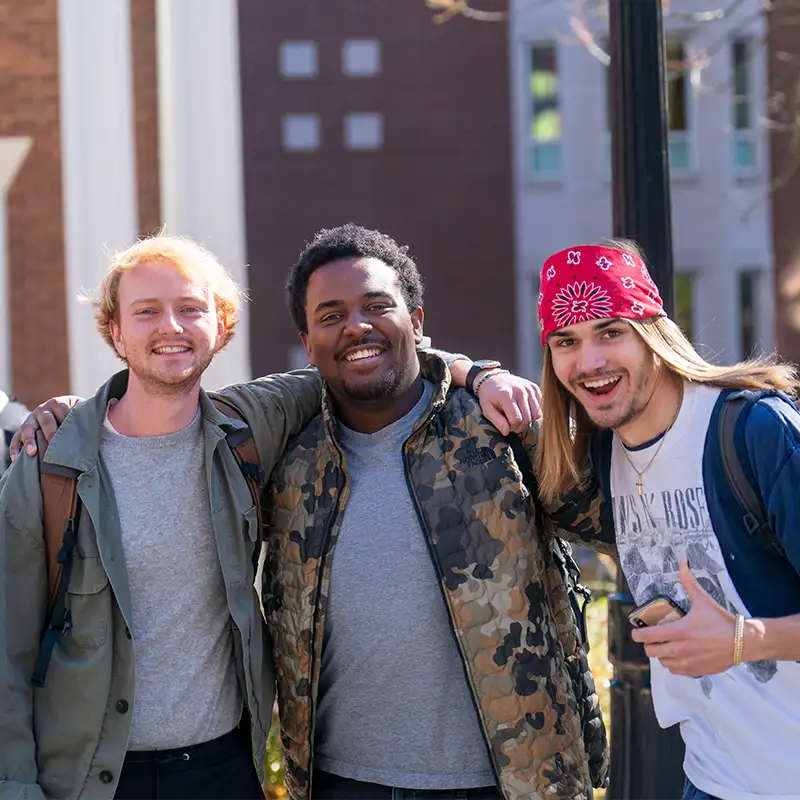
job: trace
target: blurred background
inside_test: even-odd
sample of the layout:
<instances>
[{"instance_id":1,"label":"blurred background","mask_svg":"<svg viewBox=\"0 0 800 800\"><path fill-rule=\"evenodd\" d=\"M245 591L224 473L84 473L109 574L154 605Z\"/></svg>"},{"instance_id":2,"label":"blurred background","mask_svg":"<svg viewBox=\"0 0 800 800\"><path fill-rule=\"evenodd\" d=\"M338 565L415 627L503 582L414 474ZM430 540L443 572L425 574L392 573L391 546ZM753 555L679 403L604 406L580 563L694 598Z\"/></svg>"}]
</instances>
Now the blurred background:
<instances>
[{"instance_id":1,"label":"blurred background","mask_svg":"<svg viewBox=\"0 0 800 800\"><path fill-rule=\"evenodd\" d=\"M249 290L252 299L233 344L209 368L207 388L306 363L284 304L283 285L288 268L317 229L351 221L383 230L410 247L426 281L426 331L439 347L497 359L520 374L537 378L540 362L536 308L539 269L546 256L569 245L608 237L611 230L610 102L607 3L600 0L50 0L0 0L0 390L28 406L62 393L92 394L119 365L76 296L102 278L108 254L165 225L168 233L190 235L211 249ZM776 348L783 358L800 362L800 226L800 0L664 0L669 142L677 320L704 355L727 363ZM605 602L592 604L593 660L606 705L610 670L606 656ZM613 562L586 561L588 577L603 596L613 585ZM275 732L267 766L270 791L281 795L281 765ZM0 413L16 420L20 410L0 394Z\"/></svg>"}]
</instances>

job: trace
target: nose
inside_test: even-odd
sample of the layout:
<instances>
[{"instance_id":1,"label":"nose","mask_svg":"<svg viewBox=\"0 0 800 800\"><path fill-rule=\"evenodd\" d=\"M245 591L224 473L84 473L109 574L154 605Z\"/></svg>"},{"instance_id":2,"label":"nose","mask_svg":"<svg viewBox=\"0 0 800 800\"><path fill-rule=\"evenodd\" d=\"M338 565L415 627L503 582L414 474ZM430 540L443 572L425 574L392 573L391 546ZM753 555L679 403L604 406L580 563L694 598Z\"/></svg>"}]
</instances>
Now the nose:
<instances>
[{"instance_id":1,"label":"nose","mask_svg":"<svg viewBox=\"0 0 800 800\"><path fill-rule=\"evenodd\" d=\"M178 315L171 310L168 310L160 316L159 325L159 333L179 333L183 331L183 327L178 319Z\"/></svg>"},{"instance_id":2,"label":"nose","mask_svg":"<svg viewBox=\"0 0 800 800\"><path fill-rule=\"evenodd\" d=\"M607 362L603 348L599 346L592 341L587 341L582 344L578 354L577 365L577 371L581 374L585 373L590 374L598 371L605 367Z\"/></svg>"},{"instance_id":3,"label":"nose","mask_svg":"<svg viewBox=\"0 0 800 800\"><path fill-rule=\"evenodd\" d=\"M354 339L360 339L365 335L372 331L372 324L364 314L359 309L349 314L345 322L344 335Z\"/></svg>"}]
</instances>

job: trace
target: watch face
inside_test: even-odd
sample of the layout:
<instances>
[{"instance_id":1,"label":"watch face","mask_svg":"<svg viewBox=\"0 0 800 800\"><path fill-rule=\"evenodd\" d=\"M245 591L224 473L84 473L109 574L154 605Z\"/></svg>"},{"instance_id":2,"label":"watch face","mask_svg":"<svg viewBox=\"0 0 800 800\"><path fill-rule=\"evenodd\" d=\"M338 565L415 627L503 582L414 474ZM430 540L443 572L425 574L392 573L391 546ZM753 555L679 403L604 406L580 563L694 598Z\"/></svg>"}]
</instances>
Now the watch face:
<instances>
[{"instance_id":1,"label":"watch face","mask_svg":"<svg viewBox=\"0 0 800 800\"><path fill-rule=\"evenodd\" d=\"M475 361L473 366L477 366L483 369L490 369L499 368L501 365L499 361L493 360L484 360L480 361Z\"/></svg>"}]
</instances>

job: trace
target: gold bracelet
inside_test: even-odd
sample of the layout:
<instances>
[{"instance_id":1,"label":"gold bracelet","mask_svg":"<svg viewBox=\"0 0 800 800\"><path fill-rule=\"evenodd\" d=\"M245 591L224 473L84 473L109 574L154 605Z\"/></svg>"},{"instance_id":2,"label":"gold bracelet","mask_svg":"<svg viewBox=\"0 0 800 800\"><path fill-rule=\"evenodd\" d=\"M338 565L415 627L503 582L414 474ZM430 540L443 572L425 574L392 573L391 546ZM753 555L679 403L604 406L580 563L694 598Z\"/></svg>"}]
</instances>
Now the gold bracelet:
<instances>
[{"instance_id":1,"label":"gold bracelet","mask_svg":"<svg viewBox=\"0 0 800 800\"><path fill-rule=\"evenodd\" d=\"M743 615L737 613L735 624L734 650L733 657L733 667L742 664L744 644L744 627L745 619Z\"/></svg>"}]
</instances>

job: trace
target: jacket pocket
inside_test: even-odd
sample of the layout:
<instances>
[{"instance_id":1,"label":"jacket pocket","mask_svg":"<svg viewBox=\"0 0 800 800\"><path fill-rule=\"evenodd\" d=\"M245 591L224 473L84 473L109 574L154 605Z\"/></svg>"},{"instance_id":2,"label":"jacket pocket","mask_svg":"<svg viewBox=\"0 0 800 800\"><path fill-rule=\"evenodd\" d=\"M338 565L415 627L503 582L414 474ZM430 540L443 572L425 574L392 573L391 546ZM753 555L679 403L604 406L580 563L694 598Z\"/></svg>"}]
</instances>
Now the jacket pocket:
<instances>
[{"instance_id":1,"label":"jacket pocket","mask_svg":"<svg viewBox=\"0 0 800 800\"><path fill-rule=\"evenodd\" d=\"M110 590L108 577L99 558L74 556L67 599L72 625L68 637L71 646L83 650L92 650L103 646L107 640L109 623L109 609L108 594Z\"/></svg>"}]
</instances>

